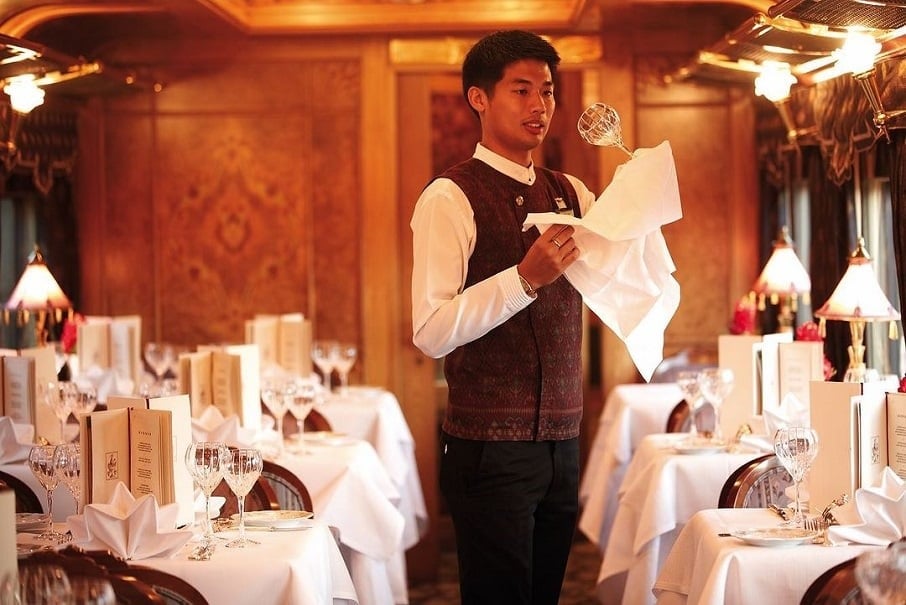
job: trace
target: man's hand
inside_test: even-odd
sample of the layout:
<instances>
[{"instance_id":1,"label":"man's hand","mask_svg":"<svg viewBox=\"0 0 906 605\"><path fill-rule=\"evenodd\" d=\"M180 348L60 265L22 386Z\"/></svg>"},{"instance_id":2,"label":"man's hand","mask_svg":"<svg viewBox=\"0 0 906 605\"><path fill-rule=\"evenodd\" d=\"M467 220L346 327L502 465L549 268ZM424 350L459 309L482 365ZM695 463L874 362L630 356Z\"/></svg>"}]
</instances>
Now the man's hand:
<instances>
[{"instance_id":1,"label":"man's hand","mask_svg":"<svg viewBox=\"0 0 906 605\"><path fill-rule=\"evenodd\" d=\"M517 268L519 273L533 288L538 289L555 281L579 256L580 252L572 236L575 230L571 225L551 225L531 246Z\"/></svg>"}]
</instances>

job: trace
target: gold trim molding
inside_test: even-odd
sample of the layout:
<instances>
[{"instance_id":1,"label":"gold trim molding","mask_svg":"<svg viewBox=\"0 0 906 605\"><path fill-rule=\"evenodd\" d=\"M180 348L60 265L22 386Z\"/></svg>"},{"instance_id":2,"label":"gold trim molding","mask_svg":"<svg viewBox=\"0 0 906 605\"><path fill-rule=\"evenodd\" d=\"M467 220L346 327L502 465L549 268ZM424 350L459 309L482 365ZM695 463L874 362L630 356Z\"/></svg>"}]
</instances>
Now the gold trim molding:
<instances>
[{"instance_id":1,"label":"gold trim molding","mask_svg":"<svg viewBox=\"0 0 906 605\"><path fill-rule=\"evenodd\" d=\"M464 56L477 39L457 37L448 37L444 38L400 38L392 39L389 44L389 60L392 65L399 67L410 67L426 65L439 66L460 67ZM557 49L564 65L588 64L600 61L602 54L602 40L596 36L576 36L545 36Z\"/></svg>"}]
</instances>

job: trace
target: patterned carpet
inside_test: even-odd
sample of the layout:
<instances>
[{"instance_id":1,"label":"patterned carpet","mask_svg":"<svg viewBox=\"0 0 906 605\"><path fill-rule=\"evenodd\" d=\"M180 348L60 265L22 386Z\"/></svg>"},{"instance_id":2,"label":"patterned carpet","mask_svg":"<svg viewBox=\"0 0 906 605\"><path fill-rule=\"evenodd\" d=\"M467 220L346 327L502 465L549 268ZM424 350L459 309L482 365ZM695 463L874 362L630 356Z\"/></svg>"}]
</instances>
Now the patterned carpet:
<instances>
[{"instance_id":1,"label":"patterned carpet","mask_svg":"<svg viewBox=\"0 0 906 605\"><path fill-rule=\"evenodd\" d=\"M596 547L578 533L573 544L563 588L561 594L560 605L599 605L594 593L594 588L601 562L601 556ZM412 585L409 589L410 605L457 605L459 601L456 555L451 541L442 539L442 551L437 583Z\"/></svg>"}]
</instances>

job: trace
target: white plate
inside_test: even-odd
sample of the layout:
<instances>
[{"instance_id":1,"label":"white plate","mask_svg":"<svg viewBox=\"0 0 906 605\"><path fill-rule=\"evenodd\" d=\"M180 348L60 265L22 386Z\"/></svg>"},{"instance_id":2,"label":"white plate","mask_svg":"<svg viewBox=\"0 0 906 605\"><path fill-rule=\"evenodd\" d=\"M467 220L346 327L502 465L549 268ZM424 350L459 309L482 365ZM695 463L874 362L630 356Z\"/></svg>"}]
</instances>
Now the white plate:
<instances>
[{"instance_id":1,"label":"white plate","mask_svg":"<svg viewBox=\"0 0 906 605\"><path fill-rule=\"evenodd\" d=\"M676 453L686 455L704 455L720 453L727 451L727 444L695 444L679 443L673 446Z\"/></svg>"},{"instance_id":2,"label":"white plate","mask_svg":"<svg viewBox=\"0 0 906 605\"><path fill-rule=\"evenodd\" d=\"M245 525L252 527L267 527L277 529L302 527L308 525L308 520L313 517L313 513L308 511L286 510L265 510L261 511L252 511L245 513ZM238 513L232 515L231 518L238 522Z\"/></svg>"},{"instance_id":3,"label":"white plate","mask_svg":"<svg viewBox=\"0 0 906 605\"><path fill-rule=\"evenodd\" d=\"M16 513L16 532L22 532L40 530L42 531L46 528L48 520L46 515L42 513Z\"/></svg>"},{"instance_id":4,"label":"white plate","mask_svg":"<svg viewBox=\"0 0 906 605\"><path fill-rule=\"evenodd\" d=\"M772 527L768 528L736 530L730 532L731 536L735 537L751 545L767 547L789 547L811 542L820 535L818 531L792 527Z\"/></svg>"}]
</instances>

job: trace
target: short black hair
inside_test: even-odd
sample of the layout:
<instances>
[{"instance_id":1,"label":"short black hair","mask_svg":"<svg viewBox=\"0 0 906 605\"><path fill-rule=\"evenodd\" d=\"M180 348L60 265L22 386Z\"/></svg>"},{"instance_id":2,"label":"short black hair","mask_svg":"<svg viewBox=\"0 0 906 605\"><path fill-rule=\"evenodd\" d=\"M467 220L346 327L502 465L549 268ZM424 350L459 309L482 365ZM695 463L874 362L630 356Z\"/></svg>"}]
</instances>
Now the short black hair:
<instances>
[{"instance_id":1,"label":"short black hair","mask_svg":"<svg viewBox=\"0 0 906 605\"><path fill-rule=\"evenodd\" d=\"M463 93L468 103L468 90L475 85L490 95L496 83L502 78L505 68L516 61L528 59L546 62L553 78L560 63L560 56L551 44L536 34L518 30L509 30L496 32L479 40L467 53L462 66L462 83Z\"/></svg>"}]
</instances>

